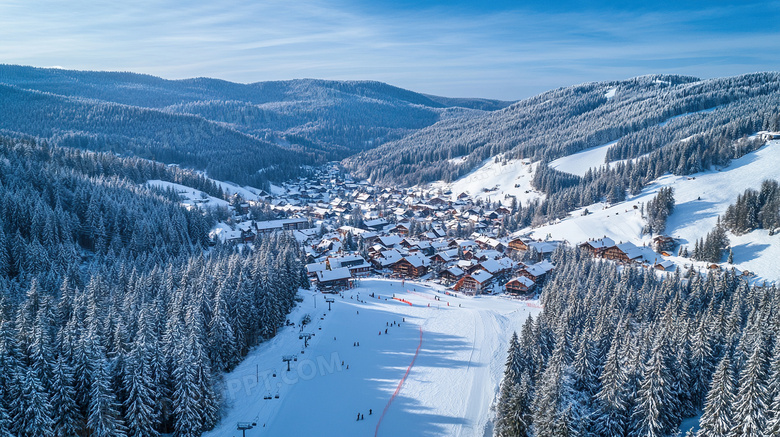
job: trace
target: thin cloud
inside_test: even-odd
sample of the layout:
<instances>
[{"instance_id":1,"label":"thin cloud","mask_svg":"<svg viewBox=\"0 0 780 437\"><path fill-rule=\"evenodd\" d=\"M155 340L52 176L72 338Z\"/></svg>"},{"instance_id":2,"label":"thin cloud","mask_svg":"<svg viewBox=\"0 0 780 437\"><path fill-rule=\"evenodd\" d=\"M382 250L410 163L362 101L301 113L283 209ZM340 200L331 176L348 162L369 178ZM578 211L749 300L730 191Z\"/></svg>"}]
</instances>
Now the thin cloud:
<instances>
[{"instance_id":1,"label":"thin cloud","mask_svg":"<svg viewBox=\"0 0 780 437\"><path fill-rule=\"evenodd\" d=\"M361 11L342 3L321 1L196 2L183 6L169 2L140 2L124 4L105 2L69 3L12 1L0 4L0 58L2 62L35 65L61 65L67 68L135 71L173 78L208 76L241 82L307 77L380 80L422 92L515 99L567 84L660 72L674 72L708 77L777 68L768 57L780 48L778 34L770 25L726 30L716 25L726 19L747 20L739 7L724 6L696 9L685 13L572 11L561 15L529 9L467 14L439 7L416 10Z\"/></svg>"}]
</instances>

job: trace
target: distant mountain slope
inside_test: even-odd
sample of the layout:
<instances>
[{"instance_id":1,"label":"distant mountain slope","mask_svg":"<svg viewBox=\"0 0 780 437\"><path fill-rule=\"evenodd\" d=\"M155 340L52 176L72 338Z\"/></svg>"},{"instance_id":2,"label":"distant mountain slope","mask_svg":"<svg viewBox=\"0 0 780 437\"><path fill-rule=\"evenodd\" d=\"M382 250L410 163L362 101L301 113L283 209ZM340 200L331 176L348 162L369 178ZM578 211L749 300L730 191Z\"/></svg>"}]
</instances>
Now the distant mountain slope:
<instances>
[{"instance_id":1,"label":"distant mountain slope","mask_svg":"<svg viewBox=\"0 0 780 437\"><path fill-rule=\"evenodd\" d=\"M491 157L520 158L548 162L584 149L618 141L607 153L608 160L634 158L698 135L718 135L733 140L761 129L776 120L780 98L780 73L757 73L737 77L702 80L692 77L661 75L644 76L623 81L589 83L551 91L516 103L502 110L471 117L446 119L403 138L345 159L344 165L361 177L388 184L413 184L438 180L450 181L464 175ZM552 171L543 166L542 171Z\"/></svg>"},{"instance_id":2,"label":"distant mountain slope","mask_svg":"<svg viewBox=\"0 0 780 437\"><path fill-rule=\"evenodd\" d=\"M508 102L479 99L450 99L424 95L379 82L365 81L333 81L309 79L241 84L206 78L171 80L133 73L78 71L0 65L0 93L4 108L13 108L13 113L0 117L0 129L58 140L68 137L78 137L77 144L82 147L131 153L206 170L216 178L260 185L266 180L296 176L300 165L338 159L404 136L447 118L468 118L485 113L478 108L494 109L506 106Z\"/></svg>"}]
</instances>

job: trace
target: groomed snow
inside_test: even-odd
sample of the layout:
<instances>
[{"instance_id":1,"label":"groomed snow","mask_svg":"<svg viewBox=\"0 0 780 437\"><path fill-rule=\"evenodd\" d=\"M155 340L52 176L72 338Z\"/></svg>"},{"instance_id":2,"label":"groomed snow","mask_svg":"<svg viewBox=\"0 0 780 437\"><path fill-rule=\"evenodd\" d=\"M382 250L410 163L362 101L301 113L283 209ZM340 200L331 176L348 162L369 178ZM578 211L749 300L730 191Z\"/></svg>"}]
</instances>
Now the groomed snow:
<instances>
[{"instance_id":1,"label":"groomed snow","mask_svg":"<svg viewBox=\"0 0 780 437\"><path fill-rule=\"evenodd\" d=\"M259 190L248 186L242 187L230 182L224 182L212 179L226 194L232 195L237 194L241 196L245 200L251 200L255 201L258 200L258 194Z\"/></svg>"},{"instance_id":2,"label":"groomed snow","mask_svg":"<svg viewBox=\"0 0 780 437\"><path fill-rule=\"evenodd\" d=\"M205 208L224 207L229 206L229 203L223 200L207 195L203 192L190 187L175 183L158 180L150 180L146 182L148 185L165 189L171 188L183 197L181 204L188 207L193 207L197 206Z\"/></svg>"},{"instance_id":3,"label":"groomed snow","mask_svg":"<svg viewBox=\"0 0 780 437\"><path fill-rule=\"evenodd\" d=\"M555 160L549 163L549 167L559 171L580 176L584 176L590 168L597 169L606 165L605 161L607 152L610 147L618 142L614 141L602 145L593 147Z\"/></svg>"},{"instance_id":4,"label":"groomed snow","mask_svg":"<svg viewBox=\"0 0 780 437\"><path fill-rule=\"evenodd\" d=\"M466 192L473 198L489 199L493 201L499 200L507 206L512 200L506 196L515 196L519 202L525 203L531 200L543 197L543 194L537 191L530 185L537 164L519 160L510 160L505 163L497 162L493 159L488 159L478 168L454 182L450 184L438 183L432 185L444 188L449 188L452 192L452 200L455 200L460 193Z\"/></svg>"},{"instance_id":5,"label":"groomed snow","mask_svg":"<svg viewBox=\"0 0 780 437\"><path fill-rule=\"evenodd\" d=\"M495 400L503 370L509 338L513 331L519 331L527 317L541 311L535 301L519 301L497 296L471 298L446 296L439 285L364 278L358 287L336 296L330 312L322 294L302 292L304 300L288 318L297 324L306 313L311 315L312 323L303 330L315 334L304 354L298 326L282 328L276 337L256 348L225 380L225 396L228 402L223 419L214 430L203 435L209 437L237 436L236 422L256 422L258 427L246 432L247 436L434 436L482 436L491 434L491 404ZM298 354L288 374L281 356ZM393 292L413 305L392 299ZM419 354L410 367L419 345ZM364 420L355 420L359 412ZM394 401L388 404L398 388ZM263 399L278 394L279 398Z\"/></svg>"}]
</instances>

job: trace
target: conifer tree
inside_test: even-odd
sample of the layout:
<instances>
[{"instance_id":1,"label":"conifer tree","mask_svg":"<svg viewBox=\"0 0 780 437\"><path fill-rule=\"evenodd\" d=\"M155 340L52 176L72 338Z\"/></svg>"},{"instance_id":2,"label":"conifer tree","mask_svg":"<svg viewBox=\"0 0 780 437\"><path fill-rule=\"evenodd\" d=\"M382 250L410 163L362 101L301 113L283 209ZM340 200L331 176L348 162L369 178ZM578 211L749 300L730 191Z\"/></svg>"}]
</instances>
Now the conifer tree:
<instances>
[{"instance_id":1,"label":"conifer tree","mask_svg":"<svg viewBox=\"0 0 780 437\"><path fill-rule=\"evenodd\" d=\"M731 363L729 357L725 356L721 361L713 376L711 386L706 398L705 408L700 421L700 429L698 433L698 437L727 437L734 423L732 407L735 397L735 390L734 383L731 371Z\"/></svg>"}]
</instances>

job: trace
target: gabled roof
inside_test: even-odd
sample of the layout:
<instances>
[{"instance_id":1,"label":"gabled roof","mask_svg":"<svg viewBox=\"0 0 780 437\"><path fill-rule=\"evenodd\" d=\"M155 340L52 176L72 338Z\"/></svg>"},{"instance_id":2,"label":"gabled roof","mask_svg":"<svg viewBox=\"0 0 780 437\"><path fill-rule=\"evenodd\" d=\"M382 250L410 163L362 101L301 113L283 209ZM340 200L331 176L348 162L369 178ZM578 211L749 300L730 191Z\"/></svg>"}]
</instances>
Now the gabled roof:
<instances>
[{"instance_id":1,"label":"gabled roof","mask_svg":"<svg viewBox=\"0 0 780 437\"><path fill-rule=\"evenodd\" d=\"M422 255L418 254L412 254L403 258L416 268L423 267L430 265L430 260L426 257Z\"/></svg>"},{"instance_id":2,"label":"gabled roof","mask_svg":"<svg viewBox=\"0 0 780 437\"><path fill-rule=\"evenodd\" d=\"M514 278L507 282L507 284L514 282L518 282L526 287L530 287L534 285L534 281L527 277L523 276L519 276Z\"/></svg>"},{"instance_id":3,"label":"gabled roof","mask_svg":"<svg viewBox=\"0 0 780 437\"><path fill-rule=\"evenodd\" d=\"M483 270L478 270L470 275L471 277L479 283L482 284L488 281L493 278L493 275Z\"/></svg>"},{"instance_id":4,"label":"gabled roof","mask_svg":"<svg viewBox=\"0 0 780 437\"><path fill-rule=\"evenodd\" d=\"M615 246L615 241L607 237L596 240L590 240L582 244L587 245L595 249L604 249L609 248Z\"/></svg>"},{"instance_id":5,"label":"gabled roof","mask_svg":"<svg viewBox=\"0 0 780 437\"><path fill-rule=\"evenodd\" d=\"M351 271L347 268L339 268L331 270L326 270L317 272L317 278L319 282L323 282L348 279L352 277Z\"/></svg>"}]
</instances>

